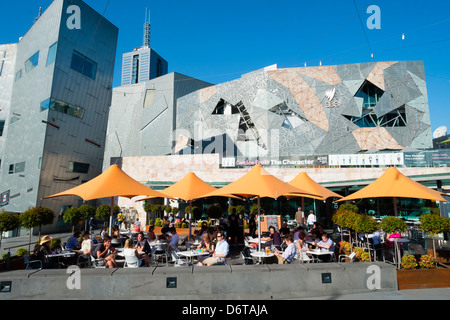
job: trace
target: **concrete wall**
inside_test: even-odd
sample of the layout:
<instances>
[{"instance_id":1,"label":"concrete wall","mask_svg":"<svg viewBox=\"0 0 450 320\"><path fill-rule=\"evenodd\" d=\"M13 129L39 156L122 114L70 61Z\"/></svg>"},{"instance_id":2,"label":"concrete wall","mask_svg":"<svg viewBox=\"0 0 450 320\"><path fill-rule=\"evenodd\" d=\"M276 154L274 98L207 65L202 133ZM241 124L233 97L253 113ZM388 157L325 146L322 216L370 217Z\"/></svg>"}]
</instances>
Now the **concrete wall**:
<instances>
[{"instance_id":1,"label":"concrete wall","mask_svg":"<svg viewBox=\"0 0 450 320\"><path fill-rule=\"evenodd\" d=\"M66 270L43 270L39 271L25 270L0 273L0 282L11 281L11 292L0 292L0 300L21 299L105 299L118 298L137 299L202 300L220 299L235 300L243 299L247 300L256 299L266 300L275 299L290 299L323 296L339 296L345 294L373 292L367 285L374 273L367 270L370 266L380 267L380 288L378 292L397 290L397 281L396 270L394 266L382 263L310 264L294 264L289 265L239 265L208 267L158 267L134 269L81 269L80 280L80 289L68 290L67 283L74 284L75 274L71 277ZM177 277L177 288L166 288L167 278ZM322 273L331 273L331 284L322 284Z\"/></svg>"}]
</instances>

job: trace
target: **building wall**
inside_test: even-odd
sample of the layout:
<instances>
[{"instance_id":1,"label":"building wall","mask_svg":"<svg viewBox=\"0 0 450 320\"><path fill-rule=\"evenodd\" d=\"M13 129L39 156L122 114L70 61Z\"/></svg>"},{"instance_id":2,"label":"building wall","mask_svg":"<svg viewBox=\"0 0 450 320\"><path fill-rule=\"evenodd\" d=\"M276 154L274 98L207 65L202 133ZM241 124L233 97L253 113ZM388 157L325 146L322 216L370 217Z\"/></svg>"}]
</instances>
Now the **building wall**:
<instances>
[{"instance_id":1,"label":"building wall","mask_svg":"<svg viewBox=\"0 0 450 320\"><path fill-rule=\"evenodd\" d=\"M143 156L171 154L174 143L173 138L177 111L176 100L180 97L194 91L212 85L177 73L171 73L146 82L114 88L112 102L109 115L105 154L103 166L103 170L107 169L111 163L110 159L116 157Z\"/></svg>"},{"instance_id":2,"label":"building wall","mask_svg":"<svg viewBox=\"0 0 450 320\"><path fill-rule=\"evenodd\" d=\"M300 68L279 69L273 66L244 75L239 79L198 91L179 99L178 108L177 127L187 130L188 137L196 141L208 140L215 136L226 135L234 142L238 154L244 157L337 154L350 154L372 149L379 150L401 150L407 148L427 149L432 147L429 111L423 62L417 61L400 61ZM377 119L373 123L366 124L369 119ZM365 90L370 90L370 94L365 96Z\"/></svg>"},{"instance_id":3,"label":"building wall","mask_svg":"<svg viewBox=\"0 0 450 320\"><path fill-rule=\"evenodd\" d=\"M11 115L19 119L10 126L6 140L6 165L2 167L2 175L1 190L11 189L11 198L8 206L4 207L7 211L22 212L31 206L47 206L59 214L62 205L78 205L82 200L77 197L57 198L43 201L44 197L73 187L96 176L101 173L108 112L108 108L111 102L112 82L118 29L82 1L55 0L19 42L17 52L16 72L23 68L23 76L14 83L11 102ZM74 69L72 62L74 50L96 63L95 77L92 78ZM80 9L81 29L69 29L66 22L72 14L67 12L68 5L77 5ZM74 116L71 108L54 110L45 103L51 98L85 111L82 117ZM69 161L90 164L87 173L68 172ZM39 58L37 66L29 72L25 72L25 61L39 50ZM25 161L25 170L19 173L9 174L9 165ZM57 49L53 59L47 63L51 45L56 44Z\"/></svg>"},{"instance_id":4,"label":"building wall","mask_svg":"<svg viewBox=\"0 0 450 320\"><path fill-rule=\"evenodd\" d=\"M4 162L4 151L6 143L6 138L10 121L10 112L12 89L14 83L15 73L15 63L17 47L17 44L8 44L6 45L0 45L0 121L4 122L3 127L3 131L0 137L0 168L5 165ZM2 176L0 173L0 184Z\"/></svg>"}]
</instances>

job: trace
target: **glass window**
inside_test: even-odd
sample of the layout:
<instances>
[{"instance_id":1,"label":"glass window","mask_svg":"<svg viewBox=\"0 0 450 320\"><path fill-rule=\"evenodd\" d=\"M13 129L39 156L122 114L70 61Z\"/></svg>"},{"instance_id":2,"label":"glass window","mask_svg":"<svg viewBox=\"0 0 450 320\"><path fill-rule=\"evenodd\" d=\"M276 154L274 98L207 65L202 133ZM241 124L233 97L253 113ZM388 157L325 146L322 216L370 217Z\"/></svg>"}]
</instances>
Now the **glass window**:
<instances>
[{"instance_id":1,"label":"glass window","mask_svg":"<svg viewBox=\"0 0 450 320\"><path fill-rule=\"evenodd\" d=\"M88 77L94 80L95 80L96 75L97 63L78 52L74 50L73 52L71 66L72 69L79 72Z\"/></svg>"},{"instance_id":2,"label":"glass window","mask_svg":"<svg viewBox=\"0 0 450 320\"><path fill-rule=\"evenodd\" d=\"M5 124L5 120L0 120L0 136L4 135L3 134L3 132Z\"/></svg>"},{"instance_id":3,"label":"glass window","mask_svg":"<svg viewBox=\"0 0 450 320\"><path fill-rule=\"evenodd\" d=\"M73 163L72 161L68 163L67 170L66 170L67 172L82 173L88 173L89 168L90 164L89 164L74 162Z\"/></svg>"},{"instance_id":4,"label":"glass window","mask_svg":"<svg viewBox=\"0 0 450 320\"><path fill-rule=\"evenodd\" d=\"M22 69L21 69L16 73L15 80L15 81L20 80L18 79L22 78Z\"/></svg>"},{"instance_id":5,"label":"glass window","mask_svg":"<svg viewBox=\"0 0 450 320\"><path fill-rule=\"evenodd\" d=\"M9 174L13 174L14 172L14 164L10 164L9 167Z\"/></svg>"},{"instance_id":6,"label":"glass window","mask_svg":"<svg viewBox=\"0 0 450 320\"><path fill-rule=\"evenodd\" d=\"M57 49L57 42L56 42L51 46L50 45L49 50L47 58L47 62L46 64L47 66L51 64L55 61Z\"/></svg>"},{"instance_id":7,"label":"glass window","mask_svg":"<svg viewBox=\"0 0 450 320\"><path fill-rule=\"evenodd\" d=\"M36 52L36 53L25 62L25 68L27 73L33 69L38 65L39 57L39 51Z\"/></svg>"},{"instance_id":8,"label":"glass window","mask_svg":"<svg viewBox=\"0 0 450 320\"><path fill-rule=\"evenodd\" d=\"M85 111L83 108L76 106L70 104L62 101L51 98L42 101L41 104L41 111L43 111L49 109L70 115L78 118L83 119Z\"/></svg>"},{"instance_id":9,"label":"glass window","mask_svg":"<svg viewBox=\"0 0 450 320\"><path fill-rule=\"evenodd\" d=\"M15 173L20 173L25 171L25 162L19 162L21 163L16 163L15 166Z\"/></svg>"}]
</instances>

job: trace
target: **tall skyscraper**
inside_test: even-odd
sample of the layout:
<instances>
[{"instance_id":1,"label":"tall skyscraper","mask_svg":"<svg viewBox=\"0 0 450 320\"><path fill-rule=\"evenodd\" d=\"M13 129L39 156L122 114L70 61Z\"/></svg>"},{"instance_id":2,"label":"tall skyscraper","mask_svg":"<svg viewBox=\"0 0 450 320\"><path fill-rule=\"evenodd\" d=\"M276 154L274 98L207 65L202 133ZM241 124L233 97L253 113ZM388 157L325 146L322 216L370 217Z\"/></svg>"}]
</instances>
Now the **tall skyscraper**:
<instances>
[{"instance_id":1,"label":"tall skyscraper","mask_svg":"<svg viewBox=\"0 0 450 320\"><path fill-rule=\"evenodd\" d=\"M122 76L121 85L134 84L148 81L155 78L159 77L168 73L168 63L154 50L150 46L150 15L146 13L146 19L144 25L144 35L143 46L139 48L136 48L131 52L123 54L122 69Z\"/></svg>"},{"instance_id":2,"label":"tall skyscraper","mask_svg":"<svg viewBox=\"0 0 450 320\"><path fill-rule=\"evenodd\" d=\"M9 89L9 95L2 89L1 99L10 99L7 112L0 112L0 120L5 121L4 149L1 154L0 193L5 201L1 202L0 206L8 212L22 212L31 206L42 206L49 207L58 215L64 207L77 206L83 201L78 197L66 197L51 199L42 199L46 196L69 189L93 178L102 172L102 164L109 107L111 102L113 73L118 34L118 28L107 20L81 0L54 0L20 40L15 49L1 50L7 52L3 73L0 78L0 85ZM10 63L14 60L15 64L12 69ZM10 78L3 81L4 75ZM0 54L0 66L2 61Z\"/></svg>"}]
</instances>

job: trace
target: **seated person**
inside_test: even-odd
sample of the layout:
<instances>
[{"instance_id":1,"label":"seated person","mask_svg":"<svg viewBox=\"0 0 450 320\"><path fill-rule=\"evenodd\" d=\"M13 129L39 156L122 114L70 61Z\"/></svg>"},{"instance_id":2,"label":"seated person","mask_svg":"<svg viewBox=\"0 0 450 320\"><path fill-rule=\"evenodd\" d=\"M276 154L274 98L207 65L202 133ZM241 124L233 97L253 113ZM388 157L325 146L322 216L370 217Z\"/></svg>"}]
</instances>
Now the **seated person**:
<instances>
[{"instance_id":1,"label":"seated person","mask_svg":"<svg viewBox=\"0 0 450 320\"><path fill-rule=\"evenodd\" d=\"M306 241L306 234L305 234L302 229L301 231L299 231L298 239L294 241L294 243L297 249L297 251L307 251L308 249L308 245Z\"/></svg>"},{"instance_id":2,"label":"seated person","mask_svg":"<svg viewBox=\"0 0 450 320\"><path fill-rule=\"evenodd\" d=\"M227 255L228 255L229 249L229 245L227 241L225 240L224 235L222 231L221 231L216 234L217 239L217 242L213 255L202 262L197 263L200 266L205 266L203 265L210 266L220 264L225 264Z\"/></svg>"},{"instance_id":3,"label":"seated person","mask_svg":"<svg viewBox=\"0 0 450 320\"><path fill-rule=\"evenodd\" d=\"M71 261L71 264L75 264L80 256L81 261L87 261L89 258L90 260L89 256L90 254L91 256L94 245L93 241L90 238L90 233L86 230L82 235L83 241L81 245L81 249L79 250L74 250L77 254L75 255Z\"/></svg>"},{"instance_id":4,"label":"seated person","mask_svg":"<svg viewBox=\"0 0 450 320\"><path fill-rule=\"evenodd\" d=\"M155 228L153 225L149 227L149 230L147 234L148 238L151 243L151 241L155 241L157 240L156 235L154 232L154 228Z\"/></svg>"},{"instance_id":5,"label":"seated person","mask_svg":"<svg viewBox=\"0 0 450 320\"><path fill-rule=\"evenodd\" d=\"M168 249L169 251L173 251L178 249L179 236L174 226L171 226L169 229L169 233L167 234L169 242Z\"/></svg>"},{"instance_id":6,"label":"seated person","mask_svg":"<svg viewBox=\"0 0 450 320\"><path fill-rule=\"evenodd\" d=\"M138 253L142 252L143 254L142 258L146 258L143 256L147 256L147 259L151 254L151 248L146 238L145 237L143 231L139 232L136 243L135 248L138 252Z\"/></svg>"},{"instance_id":7,"label":"seated person","mask_svg":"<svg viewBox=\"0 0 450 320\"><path fill-rule=\"evenodd\" d=\"M204 252L208 252L212 255L214 252L214 248L215 248L214 244L211 240L211 238L208 234L204 234L202 243L197 247L197 249L204 250ZM204 261L207 257L208 256L199 256L198 259L199 263L200 262Z\"/></svg>"},{"instance_id":8,"label":"seated person","mask_svg":"<svg viewBox=\"0 0 450 320\"><path fill-rule=\"evenodd\" d=\"M65 247L66 247L67 250L76 250L80 248L79 238L81 234L81 232L80 231L76 231L68 240Z\"/></svg>"},{"instance_id":9,"label":"seated person","mask_svg":"<svg viewBox=\"0 0 450 320\"><path fill-rule=\"evenodd\" d=\"M148 255L144 254L140 255L137 248L133 246L133 241L132 239L128 239L125 241L123 253L125 257L126 256L134 256L138 258L140 260L142 259L145 263L146 267L149 267L150 265L150 260Z\"/></svg>"},{"instance_id":10,"label":"seated person","mask_svg":"<svg viewBox=\"0 0 450 320\"><path fill-rule=\"evenodd\" d=\"M54 262L48 260L47 256L52 254L52 251L50 247L50 243L53 238L47 235L42 237L40 243L35 245L33 252L30 257L30 260L40 260L42 263L42 267L45 269L50 269L58 267L58 264Z\"/></svg>"},{"instance_id":11,"label":"seated person","mask_svg":"<svg viewBox=\"0 0 450 320\"><path fill-rule=\"evenodd\" d=\"M328 237L327 233L323 233L322 236L322 240L318 242L313 242L312 244L320 248L322 252L326 252L325 251L330 253L330 255L324 255L318 256L319 260L321 260L325 262L329 261L330 259L334 254L335 245L333 241Z\"/></svg>"},{"instance_id":12,"label":"seated person","mask_svg":"<svg viewBox=\"0 0 450 320\"><path fill-rule=\"evenodd\" d=\"M115 260L115 255L117 252L115 248L111 245L111 240L113 239L109 236L105 234L103 243L100 243L92 254L94 258L98 259L102 259L104 262L106 267L111 268L117 268L117 264Z\"/></svg>"},{"instance_id":13,"label":"seated person","mask_svg":"<svg viewBox=\"0 0 450 320\"><path fill-rule=\"evenodd\" d=\"M287 247L285 251L281 253L277 252L273 253L277 256L278 260L278 264L283 264L284 262L291 263L295 256L297 252L297 249L293 242L293 237L289 234L285 236L285 241L287 245Z\"/></svg>"},{"instance_id":14,"label":"seated person","mask_svg":"<svg viewBox=\"0 0 450 320\"><path fill-rule=\"evenodd\" d=\"M277 232L274 226L270 226L269 229L270 233L269 237L260 238L262 239L260 240L267 241L264 245L264 247L271 246L273 245L277 250L281 251L281 246L282 242L280 234Z\"/></svg>"}]
</instances>

